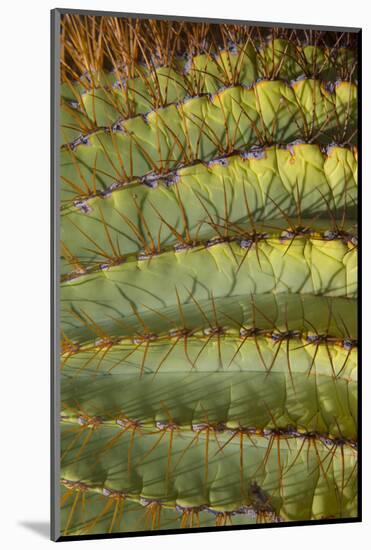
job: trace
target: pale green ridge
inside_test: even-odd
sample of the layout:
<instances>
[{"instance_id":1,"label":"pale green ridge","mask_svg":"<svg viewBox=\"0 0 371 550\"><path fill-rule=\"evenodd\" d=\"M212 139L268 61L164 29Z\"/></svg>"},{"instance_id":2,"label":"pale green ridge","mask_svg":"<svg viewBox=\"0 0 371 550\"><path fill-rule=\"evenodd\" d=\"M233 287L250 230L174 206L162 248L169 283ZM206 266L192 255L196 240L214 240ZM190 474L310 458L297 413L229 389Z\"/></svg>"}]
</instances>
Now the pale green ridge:
<instances>
[{"instance_id":1,"label":"pale green ridge","mask_svg":"<svg viewBox=\"0 0 371 550\"><path fill-rule=\"evenodd\" d=\"M110 185L114 182L142 176L153 170L162 171L173 169L183 163L200 159L207 161L220 154L255 145L265 145L279 142L286 143L299 138L307 140L315 138L318 143L328 144L334 141L355 143L354 135L357 113L357 86L346 82L339 83L332 91L328 91L320 81L307 79L295 82L291 86L281 81L260 81L251 89L238 86L227 88L215 95L190 98L179 104L173 104L140 116L121 121L118 130L100 129L78 142L75 150L65 149L61 155L61 175L65 183L76 169L76 161L80 164L79 171L85 180L90 181L94 172L99 186ZM85 134L85 126L78 131ZM63 191L62 199L68 198ZM77 129L80 123L76 120Z\"/></svg>"},{"instance_id":2,"label":"pale green ridge","mask_svg":"<svg viewBox=\"0 0 371 550\"><path fill-rule=\"evenodd\" d=\"M87 315L97 323L109 315L114 316L131 314L133 305L139 312L146 309L143 304L151 308L162 308L176 304L174 288L178 289L181 303L190 300L190 291L195 300L245 295L272 293L298 293L355 298L357 290L357 251L340 241L327 241L299 238L289 243L275 239L265 240L247 250L234 243L222 243L206 248L197 248L179 253L172 251L147 260L133 261L96 273L63 283L61 287L61 316L62 326L67 329L72 316L71 309Z\"/></svg>"},{"instance_id":3,"label":"pale green ridge","mask_svg":"<svg viewBox=\"0 0 371 550\"><path fill-rule=\"evenodd\" d=\"M76 432L72 431L70 426L62 424L62 478L72 481L78 481L94 487L97 492L107 491L121 491L133 500L156 500L169 507L180 506L186 507L205 506L221 511L230 511L253 503L250 486L255 482L265 494L269 495L269 503L275 513L285 520L299 520L319 518L330 510L335 517L347 517L356 515L356 478L354 469L357 457L356 451L345 447L329 449L323 442L291 437L278 440L254 436L244 437L242 447L238 438L231 439L230 434L164 432L160 435L136 431L133 438L130 433L111 427L98 428L90 434L80 428L80 440L76 444Z\"/></svg>"},{"instance_id":4,"label":"pale green ridge","mask_svg":"<svg viewBox=\"0 0 371 550\"><path fill-rule=\"evenodd\" d=\"M65 259L62 263L62 275L72 271L74 265L86 268L99 262L107 263L107 255L138 253L151 245L151 237L162 248L181 243L180 239L188 240L207 239L219 234L238 237L238 228L252 230L251 223L257 224L263 232L276 233L288 228L288 221L284 216L291 217L293 225L300 224L315 230L328 230L332 224L324 220L331 214L340 221L344 208L351 212L355 210L357 201L357 157L354 150L334 146L325 155L318 145L304 144L293 144L288 150L275 146L267 148L254 157L243 159L238 154L225 160L226 165L216 164L208 166L202 163L179 169L175 176L176 184L168 186L164 180L159 179L155 189L139 183L113 191L110 195L91 199L85 203L87 211L73 205L62 212L61 235ZM351 228L352 222L348 215L344 229Z\"/></svg>"}]
</instances>

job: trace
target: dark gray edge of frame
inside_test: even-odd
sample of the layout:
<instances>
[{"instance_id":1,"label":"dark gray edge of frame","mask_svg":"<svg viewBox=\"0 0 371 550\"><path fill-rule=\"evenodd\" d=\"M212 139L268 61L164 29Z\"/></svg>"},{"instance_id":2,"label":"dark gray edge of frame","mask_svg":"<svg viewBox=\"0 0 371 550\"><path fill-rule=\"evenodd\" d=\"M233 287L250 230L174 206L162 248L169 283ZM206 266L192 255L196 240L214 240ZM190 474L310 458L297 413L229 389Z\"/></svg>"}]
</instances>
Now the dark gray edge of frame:
<instances>
[{"instance_id":1,"label":"dark gray edge of frame","mask_svg":"<svg viewBox=\"0 0 371 550\"><path fill-rule=\"evenodd\" d=\"M357 37L358 48L357 50L358 72L358 115L357 119L358 133L358 186L357 203L358 201L357 221L359 225L359 236L358 273L358 290L359 290L357 307L359 339L360 343L358 354L357 368L359 373L357 390L358 406L357 416L358 424L358 439L359 443L358 460L358 513L362 521L362 479L363 465L362 414L362 406L363 398L362 394L363 382L362 374L363 370L363 343L362 310L363 277L362 268L363 246L362 223L362 208L363 202L362 195L363 191L362 187L363 175L362 169L363 159L362 149L363 129L362 107L363 89L363 81L362 77L363 73L362 40L362 28Z\"/></svg>"},{"instance_id":2,"label":"dark gray edge of frame","mask_svg":"<svg viewBox=\"0 0 371 550\"><path fill-rule=\"evenodd\" d=\"M199 22L204 22L220 24L224 23L249 25L253 26L298 29L305 29L338 32L350 32L355 33L359 32L362 28L354 27L328 26L321 25L288 23L278 22L267 22L233 19L212 18L175 15L170 15L134 13L94 10L74 9L62 8L55 9L60 15L69 14L100 16L108 16L122 18L152 19L157 20Z\"/></svg>"},{"instance_id":3,"label":"dark gray edge of frame","mask_svg":"<svg viewBox=\"0 0 371 550\"><path fill-rule=\"evenodd\" d=\"M50 517L50 538L56 542L60 537L60 512L59 508L60 494L59 480L60 476L60 436L59 419L60 403L59 352L59 263L59 184L59 117L60 89L59 67L60 51L59 31L60 27L60 10L51 10L51 103L50 107L51 123L50 133L51 157L51 391L51 420L50 424L51 460L51 485L50 494L51 498Z\"/></svg>"}]
</instances>

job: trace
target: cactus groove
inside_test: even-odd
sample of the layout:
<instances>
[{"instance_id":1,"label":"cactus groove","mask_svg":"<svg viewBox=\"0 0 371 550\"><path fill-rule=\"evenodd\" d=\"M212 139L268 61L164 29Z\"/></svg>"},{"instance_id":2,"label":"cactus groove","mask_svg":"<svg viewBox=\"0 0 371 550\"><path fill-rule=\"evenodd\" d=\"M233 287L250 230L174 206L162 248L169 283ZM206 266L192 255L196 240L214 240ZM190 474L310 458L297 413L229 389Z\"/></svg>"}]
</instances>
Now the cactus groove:
<instances>
[{"instance_id":1,"label":"cactus groove","mask_svg":"<svg viewBox=\"0 0 371 550\"><path fill-rule=\"evenodd\" d=\"M247 25L196 23L64 14L61 21L60 194L61 256L60 260L61 378L60 532L67 536L353 518L358 516L357 469L358 438L357 231L357 35L350 33L261 28Z\"/></svg>"}]
</instances>

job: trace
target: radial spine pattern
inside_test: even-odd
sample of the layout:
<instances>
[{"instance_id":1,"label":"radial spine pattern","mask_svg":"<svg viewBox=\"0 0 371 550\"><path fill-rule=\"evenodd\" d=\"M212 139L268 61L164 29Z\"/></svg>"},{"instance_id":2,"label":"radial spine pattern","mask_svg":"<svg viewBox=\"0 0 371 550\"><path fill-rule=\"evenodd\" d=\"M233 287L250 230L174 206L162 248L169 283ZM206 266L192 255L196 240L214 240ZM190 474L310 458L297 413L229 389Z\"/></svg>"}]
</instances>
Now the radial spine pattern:
<instances>
[{"instance_id":1,"label":"radial spine pattern","mask_svg":"<svg viewBox=\"0 0 371 550\"><path fill-rule=\"evenodd\" d=\"M61 532L64 536L357 517L357 38L355 34L128 18L63 15L61 26L60 224L61 228L60 290L61 302Z\"/></svg>"}]
</instances>

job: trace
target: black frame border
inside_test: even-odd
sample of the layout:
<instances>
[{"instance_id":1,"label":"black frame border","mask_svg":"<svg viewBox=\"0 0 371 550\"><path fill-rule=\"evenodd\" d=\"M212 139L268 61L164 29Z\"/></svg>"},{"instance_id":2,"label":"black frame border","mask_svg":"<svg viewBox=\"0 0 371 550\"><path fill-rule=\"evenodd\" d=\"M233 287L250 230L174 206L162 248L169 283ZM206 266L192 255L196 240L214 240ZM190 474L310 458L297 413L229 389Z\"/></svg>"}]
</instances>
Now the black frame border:
<instances>
[{"instance_id":1,"label":"black frame border","mask_svg":"<svg viewBox=\"0 0 371 550\"><path fill-rule=\"evenodd\" d=\"M361 184L362 180L362 28L354 27L344 27L259 21L151 14L60 8L51 9L51 88L50 121L51 194L50 218L51 222L50 241L51 275L50 295L51 303L51 352L50 423L51 461L50 518L50 537L52 541L59 542L152 536L163 535L278 528L287 527L342 524L362 522L362 188ZM186 530L174 529L155 531L146 531L64 536L60 534L59 508L60 492L59 486L60 468L59 460L60 450L59 412L60 406L59 349L59 243L60 222L59 207L59 126L60 86L59 75L60 45L59 39L60 21L63 14L69 14L178 21L236 24L266 27L319 30L338 32L349 32L357 34L358 79L358 191L357 220L359 224L358 285L359 290L357 311L358 323L358 381L357 385L358 403L358 490L357 499L358 517L350 518L298 521L267 524L222 526L190 528Z\"/></svg>"}]
</instances>

